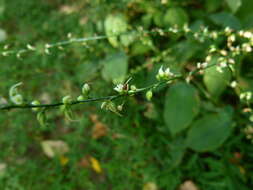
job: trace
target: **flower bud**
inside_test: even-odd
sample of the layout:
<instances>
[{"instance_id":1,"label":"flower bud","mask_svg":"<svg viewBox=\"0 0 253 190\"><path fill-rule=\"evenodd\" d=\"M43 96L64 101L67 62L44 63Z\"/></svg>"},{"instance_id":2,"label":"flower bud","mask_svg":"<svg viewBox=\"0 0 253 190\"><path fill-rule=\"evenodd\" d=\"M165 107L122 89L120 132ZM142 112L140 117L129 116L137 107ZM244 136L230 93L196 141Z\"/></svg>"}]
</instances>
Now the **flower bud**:
<instances>
[{"instance_id":1,"label":"flower bud","mask_svg":"<svg viewBox=\"0 0 253 190\"><path fill-rule=\"evenodd\" d=\"M108 102L102 102L101 107L101 109L104 109L106 107L107 103Z\"/></svg>"},{"instance_id":2,"label":"flower bud","mask_svg":"<svg viewBox=\"0 0 253 190\"><path fill-rule=\"evenodd\" d=\"M13 103L18 105L23 104L23 99L22 95L18 93L17 87L21 85L22 85L21 81L20 83L18 83L12 86L9 91L9 96L11 100Z\"/></svg>"},{"instance_id":3,"label":"flower bud","mask_svg":"<svg viewBox=\"0 0 253 190\"><path fill-rule=\"evenodd\" d=\"M123 110L123 106L122 105L118 105L117 108L118 111L122 111Z\"/></svg>"},{"instance_id":4,"label":"flower bud","mask_svg":"<svg viewBox=\"0 0 253 190\"><path fill-rule=\"evenodd\" d=\"M78 102L79 101L82 101L86 99L81 95L77 97Z\"/></svg>"},{"instance_id":5,"label":"flower bud","mask_svg":"<svg viewBox=\"0 0 253 190\"><path fill-rule=\"evenodd\" d=\"M64 104L67 105L65 104L70 104L71 102L71 97L68 95L62 98L63 105Z\"/></svg>"},{"instance_id":6,"label":"flower bud","mask_svg":"<svg viewBox=\"0 0 253 190\"><path fill-rule=\"evenodd\" d=\"M85 83L82 88L82 91L83 95L88 95L90 91L90 86L86 83Z\"/></svg>"},{"instance_id":7,"label":"flower bud","mask_svg":"<svg viewBox=\"0 0 253 190\"><path fill-rule=\"evenodd\" d=\"M31 102L31 105L40 105L40 102L37 100L35 100ZM37 107L33 107L32 110L34 111L38 111L40 109Z\"/></svg>"},{"instance_id":8,"label":"flower bud","mask_svg":"<svg viewBox=\"0 0 253 190\"><path fill-rule=\"evenodd\" d=\"M23 99L22 95L18 94L16 95L11 97L11 101L15 104L19 105L23 104Z\"/></svg>"},{"instance_id":9,"label":"flower bud","mask_svg":"<svg viewBox=\"0 0 253 190\"><path fill-rule=\"evenodd\" d=\"M153 94L153 93L150 89L146 94L146 97L149 102L152 98Z\"/></svg>"}]
</instances>

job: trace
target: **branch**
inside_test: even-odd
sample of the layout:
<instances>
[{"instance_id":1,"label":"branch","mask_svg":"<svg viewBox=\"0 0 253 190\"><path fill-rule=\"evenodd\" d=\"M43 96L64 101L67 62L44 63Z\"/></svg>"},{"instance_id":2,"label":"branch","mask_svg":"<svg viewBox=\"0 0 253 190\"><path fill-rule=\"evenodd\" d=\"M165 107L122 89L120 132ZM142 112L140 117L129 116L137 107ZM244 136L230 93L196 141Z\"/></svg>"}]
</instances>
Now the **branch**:
<instances>
[{"instance_id":1,"label":"branch","mask_svg":"<svg viewBox=\"0 0 253 190\"><path fill-rule=\"evenodd\" d=\"M136 89L136 91L131 92L129 91L125 94L121 94L108 96L95 98L89 98L85 100L77 101L72 101L69 103L67 104L70 106L78 104L86 103L90 102L105 101L109 100L111 101L119 98L124 96L128 96L135 95L139 93L141 93L150 89L156 88L160 86L162 86L173 80L175 80L183 77L181 76L177 76L168 80L156 83L146 87L138 89ZM62 102L57 102L59 103L46 104L34 105L30 104L14 105L5 105L0 107L0 111L14 109L22 109L41 108L49 108L58 107L64 105L64 103Z\"/></svg>"}]
</instances>

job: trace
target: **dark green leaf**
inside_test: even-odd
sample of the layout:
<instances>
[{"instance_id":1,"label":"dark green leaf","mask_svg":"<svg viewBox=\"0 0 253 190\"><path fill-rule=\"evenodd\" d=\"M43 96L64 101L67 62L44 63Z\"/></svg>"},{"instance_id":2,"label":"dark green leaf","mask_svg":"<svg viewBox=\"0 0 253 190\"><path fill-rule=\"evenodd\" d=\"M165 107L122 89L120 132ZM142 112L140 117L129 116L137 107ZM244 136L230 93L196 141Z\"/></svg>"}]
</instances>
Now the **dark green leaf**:
<instances>
[{"instance_id":1,"label":"dark green leaf","mask_svg":"<svg viewBox=\"0 0 253 190\"><path fill-rule=\"evenodd\" d=\"M198 94L194 87L192 85L185 83L181 82L174 85L168 90L165 101L164 118L166 124L170 130L173 136L188 127L196 115L198 114L199 110L199 99Z\"/></svg>"},{"instance_id":2,"label":"dark green leaf","mask_svg":"<svg viewBox=\"0 0 253 190\"><path fill-rule=\"evenodd\" d=\"M112 81L115 83L121 83L124 81L126 73L127 73L127 55L123 52L119 52L108 55L102 62L102 63L104 67L102 71L102 74L104 78L108 81Z\"/></svg>"},{"instance_id":3,"label":"dark green leaf","mask_svg":"<svg viewBox=\"0 0 253 190\"><path fill-rule=\"evenodd\" d=\"M232 114L227 111L220 111L222 112L212 114L208 114L206 115L202 118L194 122L191 129L188 131L187 140L187 146L196 151L210 151L215 149L222 145L225 140L227 139L231 132L232 118Z\"/></svg>"}]
</instances>

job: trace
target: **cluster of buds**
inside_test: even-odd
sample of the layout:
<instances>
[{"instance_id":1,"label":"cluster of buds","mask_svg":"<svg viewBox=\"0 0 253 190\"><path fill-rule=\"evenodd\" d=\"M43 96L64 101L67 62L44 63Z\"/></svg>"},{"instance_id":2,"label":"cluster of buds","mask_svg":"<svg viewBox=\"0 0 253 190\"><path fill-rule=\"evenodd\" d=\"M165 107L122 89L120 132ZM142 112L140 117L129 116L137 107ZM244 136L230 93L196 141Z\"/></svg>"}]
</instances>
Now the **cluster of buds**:
<instances>
[{"instance_id":1,"label":"cluster of buds","mask_svg":"<svg viewBox=\"0 0 253 190\"><path fill-rule=\"evenodd\" d=\"M250 101L252 97L252 92L248 91L246 92L244 92L240 94L240 99L243 100Z\"/></svg>"},{"instance_id":2,"label":"cluster of buds","mask_svg":"<svg viewBox=\"0 0 253 190\"><path fill-rule=\"evenodd\" d=\"M175 76L175 74L171 72L170 68L165 68L167 69L163 70L163 66L161 66L159 70L157 75L156 76L157 80L167 80L172 79L170 78Z\"/></svg>"}]
</instances>

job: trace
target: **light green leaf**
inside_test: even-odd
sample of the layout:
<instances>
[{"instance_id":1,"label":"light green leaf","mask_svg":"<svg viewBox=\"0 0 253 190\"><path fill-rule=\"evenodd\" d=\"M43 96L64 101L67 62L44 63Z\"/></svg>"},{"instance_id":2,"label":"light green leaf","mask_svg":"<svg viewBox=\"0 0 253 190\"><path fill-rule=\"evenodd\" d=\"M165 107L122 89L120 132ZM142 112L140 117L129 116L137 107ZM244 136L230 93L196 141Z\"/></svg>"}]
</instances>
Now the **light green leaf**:
<instances>
[{"instance_id":1,"label":"light green leaf","mask_svg":"<svg viewBox=\"0 0 253 190\"><path fill-rule=\"evenodd\" d=\"M114 82L115 84L122 83L124 80L127 73L127 66L128 68L127 61L127 55L123 52L118 52L109 55L102 61L102 65L104 66L102 71L102 75L105 80Z\"/></svg>"},{"instance_id":2,"label":"light green leaf","mask_svg":"<svg viewBox=\"0 0 253 190\"><path fill-rule=\"evenodd\" d=\"M214 66L207 68L205 71L203 81L204 79L204 83L208 91L214 98L218 98L226 88L229 84L231 79L231 70L230 72L229 68L225 68L221 69L224 71L222 73L218 71L216 66ZM210 64L216 64L217 61L217 57L216 57L211 60Z\"/></svg>"},{"instance_id":3,"label":"light green leaf","mask_svg":"<svg viewBox=\"0 0 253 190\"><path fill-rule=\"evenodd\" d=\"M170 130L172 134L173 135L174 135L187 128L190 124L196 115L198 114L199 110L200 103L197 91L195 89L192 85L185 83L181 82L174 85L168 90L165 101L164 118L166 124Z\"/></svg>"},{"instance_id":4,"label":"light green leaf","mask_svg":"<svg viewBox=\"0 0 253 190\"><path fill-rule=\"evenodd\" d=\"M232 118L232 114L226 111L221 111L221 112L213 114L209 114L198 120L193 123L192 128L188 131L187 140L187 146L196 151L210 151L215 149L222 145L225 140L227 139L231 132Z\"/></svg>"},{"instance_id":5,"label":"light green leaf","mask_svg":"<svg viewBox=\"0 0 253 190\"><path fill-rule=\"evenodd\" d=\"M177 25L179 27L181 27L188 22L189 19L186 11L183 9L179 7L175 7L168 9L168 11L166 13L164 17L164 23L167 24L174 25L172 26Z\"/></svg>"},{"instance_id":6,"label":"light green leaf","mask_svg":"<svg viewBox=\"0 0 253 190\"><path fill-rule=\"evenodd\" d=\"M242 3L241 0L226 0L227 3L229 7L232 11L234 13L239 9Z\"/></svg>"},{"instance_id":7,"label":"light green leaf","mask_svg":"<svg viewBox=\"0 0 253 190\"><path fill-rule=\"evenodd\" d=\"M118 36L117 35L121 34L127 31L127 24L126 20L124 16L120 14L116 14L118 15L109 15L106 19L104 25L105 23L105 31L107 36L109 36L109 38L108 39L112 46L117 47L119 46L118 40Z\"/></svg>"}]
</instances>

